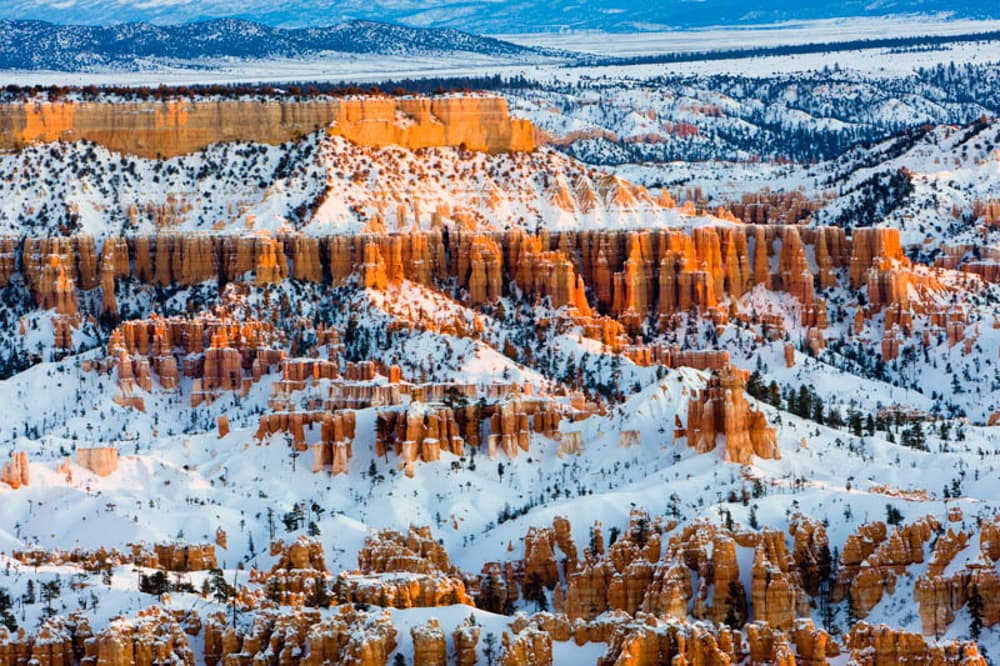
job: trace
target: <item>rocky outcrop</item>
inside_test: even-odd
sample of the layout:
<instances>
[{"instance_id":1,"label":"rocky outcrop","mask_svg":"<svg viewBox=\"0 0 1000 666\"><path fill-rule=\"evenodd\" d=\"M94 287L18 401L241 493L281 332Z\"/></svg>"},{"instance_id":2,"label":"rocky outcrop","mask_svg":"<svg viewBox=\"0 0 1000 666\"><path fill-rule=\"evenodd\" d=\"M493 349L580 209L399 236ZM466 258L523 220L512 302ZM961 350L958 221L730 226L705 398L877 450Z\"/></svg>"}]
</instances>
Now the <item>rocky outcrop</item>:
<instances>
[{"instance_id":1,"label":"rocky outcrop","mask_svg":"<svg viewBox=\"0 0 1000 666\"><path fill-rule=\"evenodd\" d=\"M112 622L108 627L92 633L92 637L82 641L83 656L79 663L88 665L107 664L133 664L137 666L153 666L164 663L184 664L188 666L195 666L195 656L189 645L183 628L172 615L158 607L153 607L141 613L132 621L123 619ZM77 624L76 630L77 636L90 634L89 626Z\"/></svg>"},{"instance_id":2,"label":"rocky outcrop","mask_svg":"<svg viewBox=\"0 0 1000 666\"><path fill-rule=\"evenodd\" d=\"M410 631L413 642L413 662L415 666L447 666L447 645L445 633L436 618L429 618L425 624L413 626Z\"/></svg>"},{"instance_id":3,"label":"rocky outcrop","mask_svg":"<svg viewBox=\"0 0 1000 666\"><path fill-rule=\"evenodd\" d=\"M846 645L853 662L863 666L895 666L899 664L921 663L962 666L985 666L987 662L980 653L975 643L951 641L938 644L931 643L921 635L894 630L884 625L872 626L862 622L853 626L847 636Z\"/></svg>"},{"instance_id":4,"label":"rocky outcrop","mask_svg":"<svg viewBox=\"0 0 1000 666\"><path fill-rule=\"evenodd\" d=\"M827 532L823 524L800 515L793 515L789 527L789 533L793 538L792 556L796 567L800 572L802 587L808 594L814 596L820 593L822 583L829 577L833 564Z\"/></svg>"},{"instance_id":5,"label":"rocky outcrop","mask_svg":"<svg viewBox=\"0 0 1000 666\"><path fill-rule=\"evenodd\" d=\"M559 580L559 574L555 554L555 533L553 529L546 528L540 529L531 526L525 535L524 574L525 581L535 586L542 586L551 589Z\"/></svg>"},{"instance_id":6,"label":"rocky outcrop","mask_svg":"<svg viewBox=\"0 0 1000 666\"><path fill-rule=\"evenodd\" d=\"M945 573L954 558L969 546L970 534L966 532L955 532L951 529L938 537L926 574L919 577L914 588L914 598L919 607L922 629L925 634L939 636L946 632L958 612L977 594L981 603L980 619L983 627L990 627L1000 623L1000 577L996 569L996 556L1000 555L996 539L998 532L996 515L991 519L983 519L980 524L979 552L960 569Z\"/></svg>"},{"instance_id":7,"label":"rocky outcrop","mask_svg":"<svg viewBox=\"0 0 1000 666\"><path fill-rule=\"evenodd\" d=\"M117 469L119 456L118 449L114 447L104 447L82 448L78 447L76 451L76 464L89 470L99 476L105 477L110 475Z\"/></svg>"},{"instance_id":8,"label":"rocky outcrop","mask_svg":"<svg viewBox=\"0 0 1000 666\"><path fill-rule=\"evenodd\" d=\"M439 461L441 452L446 451L459 456L463 455L465 444L460 427L451 408L426 405L419 402L412 402L405 411L385 411L378 414L377 420L376 455L383 456L391 449L400 457L400 467L412 478L417 460L427 463Z\"/></svg>"},{"instance_id":9,"label":"rocky outcrop","mask_svg":"<svg viewBox=\"0 0 1000 666\"><path fill-rule=\"evenodd\" d=\"M720 370L730 365L730 353L726 350L682 350L676 345L632 345L622 350L622 354L640 366L662 365L671 368L689 367L700 370Z\"/></svg>"},{"instance_id":10,"label":"rocky outcrop","mask_svg":"<svg viewBox=\"0 0 1000 666\"><path fill-rule=\"evenodd\" d=\"M363 603L401 608L430 607L458 604L473 605L472 597L467 593L464 582L450 561L442 545L435 541L428 527L411 527L406 536L391 530L385 530L367 538L358 555L360 575L341 574L335 584L335 592L340 599Z\"/></svg>"},{"instance_id":11,"label":"rocky outcrop","mask_svg":"<svg viewBox=\"0 0 1000 666\"><path fill-rule=\"evenodd\" d=\"M813 212L822 207L824 202L820 199L809 199L802 192L792 191L790 192L766 192L744 193L739 201L730 202L726 207L736 218L747 224L773 224L796 225L807 221Z\"/></svg>"},{"instance_id":12,"label":"rocky outcrop","mask_svg":"<svg viewBox=\"0 0 1000 666\"><path fill-rule=\"evenodd\" d=\"M154 550L159 566L167 570L183 572L190 571L206 571L217 567L215 548L215 544L199 544L193 545L168 543L155 545Z\"/></svg>"},{"instance_id":13,"label":"rocky outcrop","mask_svg":"<svg viewBox=\"0 0 1000 666\"><path fill-rule=\"evenodd\" d=\"M931 516L897 528L864 559L850 585L850 594L852 606L857 617L864 618L881 599L884 593L893 594L897 577L905 572L910 565L924 562L924 546L933 536L939 525L938 521Z\"/></svg>"},{"instance_id":14,"label":"rocky outcrop","mask_svg":"<svg viewBox=\"0 0 1000 666\"><path fill-rule=\"evenodd\" d=\"M867 316L885 310L886 332L897 325L909 336L915 313L934 317L940 307L940 293L955 288L931 270L908 263L892 230L860 229L849 239L841 229L786 226L699 226L688 232L677 230L633 231L485 232L467 229L457 212L442 211L452 223L423 232L405 230L319 238L290 234L176 234L166 230L153 236L105 240L100 253L89 236L24 240L21 268L37 302L72 317L82 301L97 314L114 317L116 281L129 276L147 284L192 286L207 281L270 284L286 279L339 284L354 275L362 287L383 290L408 280L432 287L458 288L473 306L495 303L500 296L518 295L534 301L546 300L560 312L559 317L617 350L627 351L640 364L658 363L719 369L721 356L676 350L692 358L674 360L675 350L632 347L624 333L636 333L643 323L674 327L677 317L694 309L722 324L733 318L760 325L765 336L777 339L784 334L785 315L775 312L744 312L732 302L757 285L790 293L797 303L795 316L808 331L805 345L814 355L823 350L828 317L826 302L813 293L813 282L826 289L850 274L843 287L867 291ZM964 339L964 325L941 319L952 344ZM886 358L899 354L899 336L886 334ZM93 299L80 300L80 293L101 287L100 308ZM59 337L69 345L67 327L60 323ZM611 184L606 195L625 186ZM404 218L410 206L400 204Z\"/></svg>"},{"instance_id":15,"label":"rocky outcrop","mask_svg":"<svg viewBox=\"0 0 1000 666\"><path fill-rule=\"evenodd\" d=\"M354 411L342 411L314 411L310 412L296 411L284 411L265 414L261 416L255 438L258 443L269 441L275 434L282 434L289 440L296 452L310 450L313 456L312 469L314 473L326 471L333 475L348 474L349 464L352 457L356 426L356 416ZM319 428L318 442L313 433L317 424Z\"/></svg>"},{"instance_id":16,"label":"rocky outcrop","mask_svg":"<svg viewBox=\"0 0 1000 666\"><path fill-rule=\"evenodd\" d=\"M4 237L0 236L0 289L4 288L9 284L12 277L16 274L18 267L18 246L17 239L9 237Z\"/></svg>"},{"instance_id":17,"label":"rocky outcrop","mask_svg":"<svg viewBox=\"0 0 1000 666\"><path fill-rule=\"evenodd\" d=\"M463 237L459 247L460 279L466 277L461 268L465 263L470 268L466 282L469 292L471 303L475 305L495 302L501 297L503 288L502 251L499 245L494 239L483 236Z\"/></svg>"},{"instance_id":18,"label":"rocky outcrop","mask_svg":"<svg viewBox=\"0 0 1000 666\"><path fill-rule=\"evenodd\" d=\"M578 555L577 548L572 537L570 521L566 518L562 516L556 516L553 520L553 534L554 540L559 549L564 555L562 562L564 571L566 575L572 574L576 571L578 562Z\"/></svg>"},{"instance_id":19,"label":"rocky outcrop","mask_svg":"<svg viewBox=\"0 0 1000 666\"><path fill-rule=\"evenodd\" d=\"M641 613L634 621L620 621L612 624L605 641L608 645L605 654L598 661L599 666L612 666L616 664L735 664L739 663L820 666L841 654L838 646L826 632L817 629L808 621L800 621L790 632L781 632L765 624L753 623L746 626L743 633L726 627L717 627L703 623L691 624Z\"/></svg>"},{"instance_id":20,"label":"rocky outcrop","mask_svg":"<svg viewBox=\"0 0 1000 666\"><path fill-rule=\"evenodd\" d=\"M487 444L490 457L495 457L498 451L502 451L510 458L515 458L519 450L528 452L530 444L530 434L528 413L524 411L522 403L516 399L499 404L490 418L490 426Z\"/></svg>"},{"instance_id":21,"label":"rocky outcrop","mask_svg":"<svg viewBox=\"0 0 1000 666\"><path fill-rule=\"evenodd\" d=\"M634 614L642 605L661 570L653 565L659 560L661 546L659 528L649 523L648 516L640 511L631 515L629 534L618 539L603 553L585 549L583 558L575 567L575 571L565 573L565 586L557 587L553 596L553 606L558 611L564 612L571 621L582 620L591 621L609 609ZM658 580L655 589L656 600L648 602L645 607L657 606L657 611L669 608L669 602L663 601L663 591ZM594 546L602 545L599 528L595 527Z\"/></svg>"},{"instance_id":22,"label":"rocky outcrop","mask_svg":"<svg viewBox=\"0 0 1000 666\"><path fill-rule=\"evenodd\" d=\"M52 102L30 101L0 105L0 150L16 150L33 143L82 140L91 141L114 151L150 158L168 158L194 152L214 143L236 141L281 144L321 129L363 146L380 147L394 144L409 149L450 146L485 152L530 151L535 149L534 129L530 122L509 117L506 99L473 95L428 98L386 97L304 100L197 100L179 99L154 102Z\"/></svg>"},{"instance_id":23,"label":"rocky outcrop","mask_svg":"<svg viewBox=\"0 0 1000 666\"><path fill-rule=\"evenodd\" d=\"M502 647L498 662L502 666L551 666L553 662L552 637L549 633L532 625L530 625L512 637L505 631L502 637Z\"/></svg>"},{"instance_id":24,"label":"rocky outcrop","mask_svg":"<svg viewBox=\"0 0 1000 666\"><path fill-rule=\"evenodd\" d=\"M854 230L851 239L851 250L849 264L850 279L851 287L856 289L865 285L869 269L878 261L883 259L898 262L906 262L901 246L899 229L891 228L862 228Z\"/></svg>"},{"instance_id":25,"label":"rocky outcrop","mask_svg":"<svg viewBox=\"0 0 1000 666\"><path fill-rule=\"evenodd\" d=\"M207 617L204 627L205 666L215 666L240 663L246 660L252 663L263 663L272 658L289 666L322 666L326 664L356 664L360 666L375 666L388 663L389 656L397 647L397 632L387 612L361 612L350 606L341 606L336 613L324 619L318 611L270 612L258 612L249 628L241 626L235 629L229 625L225 616L220 613Z\"/></svg>"},{"instance_id":26,"label":"rocky outcrop","mask_svg":"<svg viewBox=\"0 0 1000 666\"><path fill-rule=\"evenodd\" d=\"M758 409L752 409L744 396L745 380L738 370L729 367L712 372L705 388L689 400L686 427L678 430L677 436L686 438L688 445L701 453L715 450L720 435L725 447L723 456L726 461L742 464L749 464L755 456L763 458L780 458L775 430L767 425L766 416Z\"/></svg>"},{"instance_id":27,"label":"rocky outcrop","mask_svg":"<svg viewBox=\"0 0 1000 666\"><path fill-rule=\"evenodd\" d=\"M270 550L272 555L278 558L274 569L293 570L313 570L323 572L327 571L324 558L324 550L321 542L313 538L301 535L298 539L287 544L280 540L271 544Z\"/></svg>"},{"instance_id":28,"label":"rocky outcrop","mask_svg":"<svg viewBox=\"0 0 1000 666\"><path fill-rule=\"evenodd\" d=\"M754 620L782 630L787 630L791 628L796 617L809 617L809 608L808 599L800 587L798 572L791 567L791 558L786 551L784 540L779 533L764 534L756 546L752 571L752 589L751 594Z\"/></svg>"},{"instance_id":29,"label":"rocky outcrop","mask_svg":"<svg viewBox=\"0 0 1000 666\"><path fill-rule=\"evenodd\" d=\"M521 232L513 232L504 239L509 259L510 271L517 286L529 296L535 299L548 298L553 308L569 307L581 315L588 316L592 313L586 296L584 281L577 273L576 268L566 253L560 249L544 249L546 244L541 236L529 236Z\"/></svg>"},{"instance_id":30,"label":"rocky outcrop","mask_svg":"<svg viewBox=\"0 0 1000 666\"><path fill-rule=\"evenodd\" d=\"M30 470L27 452L19 451L11 452L11 459L9 463L4 463L0 475L0 482L5 483L15 490L30 484Z\"/></svg>"},{"instance_id":31,"label":"rocky outcrop","mask_svg":"<svg viewBox=\"0 0 1000 666\"><path fill-rule=\"evenodd\" d=\"M462 580L437 572L425 574L407 573L399 573L380 575L354 575L344 572L339 575L333 586L335 596L344 602L396 608L428 608L460 604L470 606L474 605L473 599L467 592Z\"/></svg>"},{"instance_id":32,"label":"rocky outcrop","mask_svg":"<svg viewBox=\"0 0 1000 666\"><path fill-rule=\"evenodd\" d=\"M452 635L452 640L454 648L456 666L474 666L477 662L477 646L480 638L481 628L477 625L471 623L468 619L455 629Z\"/></svg>"},{"instance_id":33,"label":"rocky outcrop","mask_svg":"<svg viewBox=\"0 0 1000 666\"><path fill-rule=\"evenodd\" d=\"M195 656L189 645L183 627L172 614L158 607L152 607L138 613L133 619L117 618L95 632L82 614L76 614L67 619L57 616L44 620L34 635L29 635L22 627L15 632L0 627L0 659L6 664L38 664L42 666L69 666L76 663L86 666L94 666L98 664L148 666L167 663L186 666L195 666Z\"/></svg>"},{"instance_id":34,"label":"rocky outcrop","mask_svg":"<svg viewBox=\"0 0 1000 666\"><path fill-rule=\"evenodd\" d=\"M420 527L410 526L406 536L392 530L384 530L367 538L358 555L359 568L362 573L384 573L399 572L428 573L434 571L452 573L456 571L442 545L434 539L429 527Z\"/></svg>"},{"instance_id":35,"label":"rocky outcrop","mask_svg":"<svg viewBox=\"0 0 1000 666\"><path fill-rule=\"evenodd\" d=\"M164 391L177 390L181 372L192 379L190 402L192 407L215 400L224 391L247 391L251 385L284 359L283 339L270 324L258 321L204 314L193 318L180 317L162 318L153 316L148 319L123 322L112 332L108 344L109 363L118 371L119 404L125 404L140 391L152 393L154 377Z\"/></svg>"}]
</instances>

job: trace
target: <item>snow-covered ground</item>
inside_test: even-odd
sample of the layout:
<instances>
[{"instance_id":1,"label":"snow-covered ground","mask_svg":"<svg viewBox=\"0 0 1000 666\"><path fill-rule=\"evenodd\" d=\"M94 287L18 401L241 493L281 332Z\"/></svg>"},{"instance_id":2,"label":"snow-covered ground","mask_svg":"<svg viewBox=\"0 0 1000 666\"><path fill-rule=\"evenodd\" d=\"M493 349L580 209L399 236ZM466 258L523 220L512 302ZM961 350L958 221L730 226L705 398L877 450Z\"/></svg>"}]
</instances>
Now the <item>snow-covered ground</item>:
<instances>
[{"instance_id":1,"label":"snow-covered ground","mask_svg":"<svg viewBox=\"0 0 1000 666\"><path fill-rule=\"evenodd\" d=\"M221 527L229 544L217 554L226 579L245 582L245 568L269 569L270 520L286 542L310 531L322 543L330 572L354 571L365 539L381 529L428 525L462 572L473 577L489 562L522 559L526 531L566 516L578 547L588 544L594 524L624 532L633 508L677 519L677 531L698 521L778 530L787 535L792 513L823 522L833 549L864 524L889 518L889 506L908 523L930 514L945 525L948 508L961 507L962 521L948 525L975 534L946 570L951 574L980 557L976 522L1000 513L1000 427L986 425L1000 407L998 289L946 270L921 306L962 307L972 348L948 344L919 312L899 360L883 363L877 346L886 330L885 313L874 313L855 334L852 314L862 306L866 291L834 287L818 293L829 305L828 348L814 357L807 350L800 306L791 296L758 287L732 304L735 311L777 314L789 332L787 340L766 341L758 326L715 322L683 312L676 328L642 330L647 342L729 350L733 364L787 394L805 391L823 407L821 420L751 399L776 429L780 459L760 459L742 467L724 461L720 449L699 454L674 432L709 373L687 368L642 367L562 322L545 304L506 298L496 307L471 308L455 284L394 286L383 292L291 282L245 292L247 305L289 303L270 323L292 334L308 321L352 330L351 355L401 366L405 378L476 383L519 382L566 405L574 381L605 399L603 411L559 424L561 434L581 433L583 452L559 456L559 442L536 432L515 460L470 448L404 474L395 457L375 455L376 408L359 409L352 457L345 475L312 472L310 454L294 457L282 435L259 441L254 437L278 373L267 374L244 395L224 394L212 404L189 407L192 380L182 377L178 390L144 392L145 412L118 406L114 377L83 369L103 356L108 330L98 321L85 322L73 334L78 353L54 354L50 313L34 311L19 280L2 293L3 353L38 357L31 366L0 382L0 451L29 454L31 484L16 491L0 483L0 587L10 592L18 625L33 629L47 612L44 603L24 601L29 583L64 582L55 612L83 611L97 627L122 614L133 616L156 600L136 589L137 568L121 566L105 578L70 564L29 567L7 556L20 549L126 548L130 543L212 542ZM35 147L0 157L0 231L17 235L62 234L73 210L73 230L105 236L157 231L150 218L127 224L126 209L150 203L183 212L172 231L201 233L298 230L317 235L430 227L438 206L469 213L479 229L566 230L684 228L721 221L652 203L659 192L700 186L712 207L764 189L830 198L811 223L852 226L873 206L872 225L899 227L912 254L929 255L956 244L997 251L998 235L970 216L975 202L1000 198L1000 126L995 122L958 128L943 125L806 165L733 161L623 163L611 168L616 176L648 186L649 193L548 148L529 156L471 156L456 150L364 150L321 134L281 147L222 146L159 164L84 145ZM572 94L550 88L507 92L515 111L557 135L602 128L624 137L640 137L678 120L696 121L707 96L727 112L756 103L690 85L673 100L644 80L667 73L748 73L757 78L832 65L830 56L785 57L623 68L564 68L558 65L368 59L226 65L220 70L86 75L84 81L141 83L311 79L343 80L520 72L535 80L582 82ZM901 26L842 22L691 34L646 34L601 47L607 53L636 54L734 39L746 46L784 40L949 31L957 34L995 25L915 22ZM836 95L873 94L881 76L897 85L918 66L949 62L997 62L995 43L954 45L916 53L856 52L834 56L848 72ZM509 630L513 617L457 605L389 611L399 632L398 654L412 656L411 627L438 617L452 649L451 630L470 616L495 637ZM194 288L152 288L122 280L116 296L132 312L188 313L189 304L223 302L213 281ZM909 566L871 612L869 621L920 633L913 597L915 581L927 572L931 546L925 545L923 562ZM926 90L919 96L882 100L875 116L903 128L948 117L947 103ZM760 117L779 125L842 128L848 121L802 108L806 93L790 87ZM73 462L76 448L115 446L122 457L117 472L102 478ZM606 645L556 642L555 664L595 663ZM914 424L863 421L895 409L919 412L921 446L903 445ZM201 594L174 593L167 605L204 613L225 609ZM594 209L557 207L557 189L594 197ZM877 188L904 169L911 188L896 198ZM967 638L971 616L963 608L942 638ZM532 36L554 46L598 41L589 35ZM1000 630L986 627L979 644L991 654L1000 654ZM56 82L63 74L14 73L12 82ZM738 560L746 588L753 550L740 547ZM751 129L736 113L718 122L728 130ZM194 571L182 577L199 590L209 574ZM280 517L300 510L305 524L285 526ZM294 211L316 201L316 216L299 220ZM227 415L232 430L219 438L216 418ZM621 447L624 431L638 433L638 446ZM841 602L835 624L846 629L847 604ZM785 342L793 345L794 367L785 367ZM737 500L750 486L762 489L751 501ZM515 610L533 611L535 604L521 599Z\"/></svg>"},{"instance_id":2,"label":"snow-covered ground","mask_svg":"<svg viewBox=\"0 0 1000 666\"><path fill-rule=\"evenodd\" d=\"M937 35L965 35L1000 30L1000 21L960 19L944 16L897 16L888 17L857 17L785 22L759 25L719 26L670 31L647 31L630 33L590 31L535 32L520 34L497 35L502 39L526 46L623 57L649 55L659 53L684 53L736 48L751 48L781 45L827 43L858 40Z\"/></svg>"}]
</instances>

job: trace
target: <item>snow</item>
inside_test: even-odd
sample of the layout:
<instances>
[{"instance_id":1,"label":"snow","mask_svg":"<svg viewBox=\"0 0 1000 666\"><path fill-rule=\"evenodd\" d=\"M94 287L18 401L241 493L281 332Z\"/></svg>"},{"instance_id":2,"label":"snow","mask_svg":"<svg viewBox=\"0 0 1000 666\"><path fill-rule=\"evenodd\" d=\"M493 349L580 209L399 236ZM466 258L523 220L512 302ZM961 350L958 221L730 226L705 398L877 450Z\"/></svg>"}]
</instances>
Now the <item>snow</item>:
<instances>
[{"instance_id":1,"label":"snow","mask_svg":"<svg viewBox=\"0 0 1000 666\"><path fill-rule=\"evenodd\" d=\"M101 329L88 323L74 333L74 351L54 361L50 313L29 312L24 333L6 332L14 348L37 351L40 361L0 383L0 449L30 454L32 484L16 491L0 485L0 585L20 599L29 581L81 579L89 593L61 595L57 609L66 614L86 604L96 627L119 615L133 616L155 600L137 591L133 567L116 568L109 584L70 565L26 568L5 553L33 546L67 549L172 541L213 542L217 527L228 533L229 549L217 551L228 580L243 566L270 568L268 514L277 516L278 538L293 539L306 530L284 528L279 516L304 506L332 572L356 570L364 539L381 529L429 525L461 571L475 575L488 562L522 557L525 531L567 517L578 549L588 544L592 526L623 529L633 507L677 518L678 530L699 520L719 525L727 511L739 528L757 524L786 533L795 512L824 522L833 547L892 507L908 522L931 515L950 528L972 530L977 520L999 512L1000 429L984 425L999 408L997 287L976 283L960 291L969 322L964 335L978 336L971 352L933 336L926 349L908 345L899 359L876 370L877 344L885 332L885 313L874 313L853 345L844 345L861 293L834 287L818 294L830 305L829 347L815 357L805 350L800 304L787 295L756 288L735 303L739 311L780 314L795 350L793 368L784 367L785 340L764 341L752 327L682 317L675 330L643 332L655 341L695 349L727 349L735 365L789 390L811 389L827 409L871 415L896 406L922 411L927 451L903 446L899 427L858 434L758 403L777 432L781 458L740 467L723 462L721 450L698 454L674 434L675 420L685 421L688 399L706 384L705 371L640 367L567 324L540 335L531 322L559 318L545 303L530 307L505 298L498 308L471 308L455 293L405 282L383 292L285 282L266 291L248 288L247 309L287 297L297 311L274 317L279 328L324 317L343 328L352 316L367 337L362 356L402 367L404 376L475 384L482 394L497 382L522 382L557 401L568 402L566 377L578 369L594 387L622 390L625 400L559 429L583 434L583 454L558 456L558 442L533 432L528 451L511 460L472 450L417 465L412 479L375 452L375 408L357 411L357 434L347 475L312 474L308 460L294 460L282 436L258 442L254 433L278 374L267 375L242 398L229 394L193 410L187 405L192 381L184 377L177 392L153 388L143 414L114 404L114 377L83 371L84 363L103 357ZM539 173L570 186L590 169L549 147L531 156L467 156L449 148L412 154L395 148L367 152L318 132L299 144L274 147L221 146L159 165L83 145L46 146L0 156L0 230L10 233L50 234L58 224L26 215L48 202L67 201L80 207L79 230L104 238L122 231L122 219L106 206L105 189L127 203L187 198L194 207L175 231L214 234L216 222L251 233L295 229L315 235L360 233L383 210L387 229L429 228L438 203L479 212L483 229L605 229L688 228L720 221L640 204L625 210L602 198L593 213L563 212L551 203ZM856 210L850 196L873 178L908 168L914 191L875 223L902 229L904 241L927 255L965 244L996 253L1000 232L977 229L977 220L951 218L951 207L968 212L975 201L1000 197L999 128L994 121L967 138L965 130L938 126L897 150L899 138L809 166L727 162L626 164L612 170L620 177L671 188L703 186L713 204L767 188L819 196L838 189L809 223L824 224ZM509 93L517 112L560 132L605 128L624 138L654 131L659 125L644 114L663 94L631 84L665 67L497 69L494 63L358 59L350 62L290 62L217 71L105 75L108 81L188 81L187 76L307 78L512 71L570 80L613 73L616 99L601 109L598 88L580 90L581 111L553 113L553 93ZM877 77L894 77L927 62L996 60L996 52L978 45L953 45L935 53L837 53L842 64ZM487 634L509 631L512 618L458 605L428 609L391 609L402 655L412 654L411 628L438 617L452 651L451 631L471 615ZM930 544L923 563L910 566L868 619L919 632L912 591L930 561ZM213 303L217 285L168 289L160 306L149 289L123 282L118 297L136 310L184 311L194 297ZM827 55L677 65L682 72L744 71L759 76L827 65ZM104 479L71 462L77 447L115 446L121 454L119 470ZM603 48L620 54L699 43L676 33L629 38ZM933 111L927 98L900 98L879 105L879 116L910 124ZM800 91L787 90L781 99L793 112L768 116L791 125L815 122L837 131L845 121L796 109ZM556 664L595 663L606 645L555 644ZM852 34L853 23L793 26L787 35ZM197 595L173 594L169 606L206 613L217 605ZM313 221L292 220L291 211L321 194L328 195ZM688 87L671 102L691 120L702 93ZM978 536L945 569L950 574L979 559ZM38 602L17 607L19 624L35 627L44 610ZM753 551L737 548L742 583L749 590ZM399 220L392 201L419 202L420 215ZM968 613L962 610L945 637L965 637ZM738 31L749 43L769 43L770 29ZM747 501L729 501L756 481L763 493ZM625 450L619 444L622 431L638 431L640 444ZM950 305L950 291L926 294L927 305ZM712 99L725 109L755 102L716 95ZM230 433L219 439L214 420L225 413L231 421ZM996 654L1000 635L986 628L982 645ZM837 95L861 94L866 87L847 80ZM960 285L961 273L941 270L942 285ZM510 339L533 354L505 355ZM947 510L962 508L963 521L947 524ZM155 232L152 221L141 219L133 231ZM696 39L717 40L720 34L704 30ZM913 340L928 326L918 315ZM593 42L594 34L557 38ZM33 73L15 81L56 79ZM965 31L973 26L950 24L940 30ZM207 574L190 573L196 590ZM56 471L69 456L71 475ZM0 311L8 316L18 305L4 302Z\"/></svg>"}]
</instances>

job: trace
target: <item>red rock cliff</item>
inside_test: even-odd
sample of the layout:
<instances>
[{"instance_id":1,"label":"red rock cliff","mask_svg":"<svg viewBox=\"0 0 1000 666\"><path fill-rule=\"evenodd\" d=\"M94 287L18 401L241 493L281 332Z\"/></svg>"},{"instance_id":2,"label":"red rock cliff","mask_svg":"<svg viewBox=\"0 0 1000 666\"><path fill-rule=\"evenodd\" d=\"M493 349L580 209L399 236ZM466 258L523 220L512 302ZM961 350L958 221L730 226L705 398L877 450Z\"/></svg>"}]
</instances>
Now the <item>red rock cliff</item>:
<instances>
[{"instance_id":1,"label":"red rock cliff","mask_svg":"<svg viewBox=\"0 0 1000 666\"><path fill-rule=\"evenodd\" d=\"M149 158L172 157L197 151L216 142L249 141L279 145L328 126L331 135L341 136L357 144L374 147L397 145L410 149L451 146L489 152L530 151L535 149L534 128L529 121L510 118L506 100L496 97L458 96L434 98L371 97L301 101L285 100L250 100L133 102L127 103L87 102L27 102L0 105L0 150L15 150L29 144L65 140L90 140L111 150Z\"/></svg>"}]
</instances>

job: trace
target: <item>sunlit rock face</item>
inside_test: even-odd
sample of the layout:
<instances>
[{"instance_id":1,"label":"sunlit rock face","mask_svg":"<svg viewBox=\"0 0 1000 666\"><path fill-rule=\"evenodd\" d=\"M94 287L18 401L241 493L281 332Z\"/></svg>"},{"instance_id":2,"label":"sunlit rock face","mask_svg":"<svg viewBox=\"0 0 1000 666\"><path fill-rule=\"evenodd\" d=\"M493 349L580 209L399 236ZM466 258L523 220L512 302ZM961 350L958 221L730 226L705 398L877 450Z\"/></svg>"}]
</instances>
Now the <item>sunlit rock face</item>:
<instances>
[{"instance_id":1,"label":"sunlit rock face","mask_svg":"<svg viewBox=\"0 0 1000 666\"><path fill-rule=\"evenodd\" d=\"M88 140L114 151L150 158L168 158L195 152L214 143L240 141L278 145L328 126L331 135L340 136L362 146L377 147L396 145L409 149L450 146L485 152L530 151L535 148L534 129L529 122L510 118L505 99L493 97L465 96L460 97L418 98L373 97L301 101L177 100L121 103L68 101L0 104L0 149L13 150L33 143Z\"/></svg>"}]
</instances>

